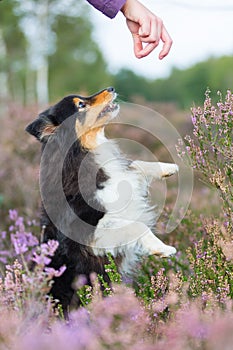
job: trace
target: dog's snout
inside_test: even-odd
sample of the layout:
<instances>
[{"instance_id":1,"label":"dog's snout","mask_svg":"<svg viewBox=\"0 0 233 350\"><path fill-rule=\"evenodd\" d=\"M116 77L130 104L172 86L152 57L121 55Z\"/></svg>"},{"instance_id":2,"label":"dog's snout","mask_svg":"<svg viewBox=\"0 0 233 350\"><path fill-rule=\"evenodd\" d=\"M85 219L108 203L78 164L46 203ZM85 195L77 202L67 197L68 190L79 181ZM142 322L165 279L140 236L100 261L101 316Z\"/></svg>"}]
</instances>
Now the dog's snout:
<instances>
[{"instance_id":1,"label":"dog's snout","mask_svg":"<svg viewBox=\"0 0 233 350\"><path fill-rule=\"evenodd\" d=\"M108 87L107 90L109 92L115 92L115 91L114 87Z\"/></svg>"}]
</instances>

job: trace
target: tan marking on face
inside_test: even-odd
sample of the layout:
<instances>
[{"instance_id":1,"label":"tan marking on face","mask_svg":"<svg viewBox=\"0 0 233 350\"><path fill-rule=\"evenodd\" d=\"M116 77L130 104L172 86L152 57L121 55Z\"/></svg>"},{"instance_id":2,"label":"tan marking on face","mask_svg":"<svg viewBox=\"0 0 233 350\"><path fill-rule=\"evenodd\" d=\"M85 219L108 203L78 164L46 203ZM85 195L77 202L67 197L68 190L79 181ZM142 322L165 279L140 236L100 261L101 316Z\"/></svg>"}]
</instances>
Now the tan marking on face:
<instances>
[{"instance_id":1,"label":"tan marking on face","mask_svg":"<svg viewBox=\"0 0 233 350\"><path fill-rule=\"evenodd\" d=\"M97 95L94 99L93 105L100 105L109 103L112 99L112 93L111 93L106 90L104 90L104 91Z\"/></svg>"},{"instance_id":2,"label":"tan marking on face","mask_svg":"<svg viewBox=\"0 0 233 350\"><path fill-rule=\"evenodd\" d=\"M102 127L96 127L98 128L94 128L85 133L80 136L80 142L83 148L91 150L95 149L98 145L97 144L97 133L101 131L102 129Z\"/></svg>"},{"instance_id":3,"label":"tan marking on face","mask_svg":"<svg viewBox=\"0 0 233 350\"><path fill-rule=\"evenodd\" d=\"M49 136L54 133L57 128L58 127L51 124L47 124L43 130L41 134L41 138L40 136L41 140L43 137Z\"/></svg>"},{"instance_id":4,"label":"tan marking on face","mask_svg":"<svg viewBox=\"0 0 233 350\"><path fill-rule=\"evenodd\" d=\"M74 105L75 103L76 105L79 101L79 99L77 98L73 98Z\"/></svg>"},{"instance_id":5,"label":"tan marking on face","mask_svg":"<svg viewBox=\"0 0 233 350\"><path fill-rule=\"evenodd\" d=\"M96 148L97 144L96 139L96 135L106 124L109 120L111 116L111 112L107 113L98 119L99 115L106 106L111 102L113 98L113 94L105 90L99 94L87 101L85 101L87 105L85 113L85 119L82 124L77 118L75 128L77 136L81 143L83 147L90 150ZM78 98L74 98L73 101L77 104L82 100Z\"/></svg>"},{"instance_id":6,"label":"tan marking on face","mask_svg":"<svg viewBox=\"0 0 233 350\"><path fill-rule=\"evenodd\" d=\"M86 113L85 123L83 124L77 119L75 124L75 128L78 139L80 140L84 138L85 140L85 135L88 135L89 133L94 134L96 129L97 130L96 132L100 130L106 125L110 118L109 113L97 120L97 118L102 109L103 108L101 108L97 110L95 108L90 110Z\"/></svg>"},{"instance_id":7,"label":"tan marking on face","mask_svg":"<svg viewBox=\"0 0 233 350\"><path fill-rule=\"evenodd\" d=\"M82 100L76 97L74 98L73 99L74 104L78 104L81 100L82 102Z\"/></svg>"}]
</instances>

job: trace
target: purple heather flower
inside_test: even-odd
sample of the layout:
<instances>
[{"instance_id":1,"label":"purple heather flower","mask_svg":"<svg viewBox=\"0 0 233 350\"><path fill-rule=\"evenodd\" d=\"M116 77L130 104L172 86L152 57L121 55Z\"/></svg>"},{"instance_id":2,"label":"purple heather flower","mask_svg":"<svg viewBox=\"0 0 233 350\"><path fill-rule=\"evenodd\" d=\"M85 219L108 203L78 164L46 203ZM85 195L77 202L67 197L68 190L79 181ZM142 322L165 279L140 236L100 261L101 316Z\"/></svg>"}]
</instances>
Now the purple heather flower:
<instances>
[{"instance_id":1,"label":"purple heather flower","mask_svg":"<svg viewBox=\"0 0 233 350\"><path fill-rule=\"evenodd\" d=\"M1 235L1 239L3 239L3 241L6 237L6 231L2 231L0 234Z\"/></svg>"},{"instance_id":2,"label":"purple heather flower","mask_svg":"<svg viewBox=\"0 0 233 350\"><path fill-rule=\"evenodd\" d=\"M32 261L33 260L35 262L39 265L48 265L51 261L52 260L43 254L40 255L35 252L34 252Z\"/></svg>"},{"instance_id":3,"label":"purple heather flower","mask_svg":"<svg viewBox=\"0 0 233 350\"><path fill-rule=\"evenodd\" d=\"M42 254L47 254L45 255L53 256L59 245L58 241L52 240L50 240L46 243L41 244L41 250Z\"/></svg>"},{"instance_id":4,"label":"purple heather flower","mask_svg":"<svg viewBox=\"0 0 233 350\"><path fill-rule=\"evenodd\" d=\"M192 117L192 121L193 125L196 125L197 119L195 115L192 115L191 119Z\"/></svg>"},{"instance_id":5,"label":"purple heather flower","mask_svg":"<svg viewBox=\"0 0 233 350\"><path fill-rule=\"evenodd\" d=\"M17 255L22 254L23 254L28 251L28 247L27 247L26 243L24 243L20 242L20 240L15 238L14 236L11 240L13 244L15 251Z\"/></svg>"},{"instance_id":6,"label":"purple heather flower","mask_svg":"<svg viewBox=\"0 0 233 350\"><path fill-rule=\"evenodd\" d=\"M52 280L53 277L59 277L63 274L66 269L66 266L62 266L57 270L53 269L55 268L47 267L45 269L46 274L47 272L48 278L49 276Z\"/></svg>"},{"instance_id":7,"label":"purple heather flower","mask_svg":"<svg viewBox=\"0 0 233 350\"><path fill-rule=\"evenodd\" d=\"M82 287L86 284L87 284L87 279L85 275L79 275L77 279L73 284L73 288L76 289L78 289Z\"/></svg>"},{"instance_id":8,"label":"purple heather flower","mask_svg":"<svg viewBox=\"0 0 233 350\"><path fill-rule=\"evenodd\" d=\"M14 210L10 209L9 212L9 217L12 221L16 221L18 217L18 213L17 210L13 209Z\"/></svg>"},{"instance_id":9,"label":"purple heather flower","mask_svg":"<svg viewBox=\"0 0 233 350\"><path fill-rule=\"evenodd\" d=\"M24 221L22 217L18 217L16 221L15 222L15 226L17 226L22 229L24 229L25 228L23 222Z\"/></svg>"},{"instance_id":10,"label":"purple heather flower","mask_svg":"<svg viewBox=\"0 0 233 350\"><path fill-rule=\"evenodd\" d=\"M11 255L9 251L7 250L0 250L0 263L1 261L4 265L7 264L8 259L10 256Z\"/></svg>"},{"instance_id":11,"label":"purple heather flower","mask_svg":"<svg viewBox=\"0 0 233 350\"><path fill-rule=\"evenodd\" d=\"M15 230L15 226L13 225L12 224L9 228L10 233L11 232Z\"/></svg>"}]
</instances>

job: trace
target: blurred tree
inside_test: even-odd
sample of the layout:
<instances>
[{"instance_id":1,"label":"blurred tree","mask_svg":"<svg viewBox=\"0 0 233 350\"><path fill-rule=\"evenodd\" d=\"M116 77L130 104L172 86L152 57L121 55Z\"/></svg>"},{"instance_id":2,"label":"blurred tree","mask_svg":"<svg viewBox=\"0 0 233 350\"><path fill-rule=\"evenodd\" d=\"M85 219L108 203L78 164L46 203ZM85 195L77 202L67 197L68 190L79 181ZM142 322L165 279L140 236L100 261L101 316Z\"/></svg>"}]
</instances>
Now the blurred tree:
<instances>
[{"instance_id":1,"label":"blurred tree","mask_svg":"<svg viewBox=\"0 0 233 350\"><path fill-rule=\"evenodd\" d=\"M112 77L107 71L107 66L102 54L97 45L91 37L93 29L89 19L85 13L83 16L75 17L70 17L62 15L59 16L54 24L53 28L57 35L56 50L49 58L50 86L51 96L52 100L69 93L78 93L91 94L102 88L112 84Z\"/></svg>"},{"instance_id":2,"label":"blurred tree","mask_svg":"<svg viewBox=\"0 0 233 350\"><path fill-rule=\"evenodd\" d=\"M147 98L148 99L150 99L150 91L149 93L150 86L150 82L145 78L139 75L128 69L122 69L115 75L114 80L114 86L119 93L120 95L119 97L126 101L131 99L133 96L137 95L141 95Z\"/></svg>"},{"instance_id":3,"label":"blurred tree","mask_svg":"<svg viewBox=\"0 0 233 350\"><path fill-rule=\"evenodd\" d=\"M15 0L15 11L19 16L19 23L27 40L27 60L31 69L36 71L36 86L37 100L40 105L47 104L49 100L48 76L49 68L49 56L55 52L56 48L56 37L52 27L56 22L57 18L62 14L68 16L82 16L82 2L75 0L45 0L41 1L33 0L27 0L23 1L19 0Z\"/></svg>"},{"instance_id":4,"label":"blurred tree","mask_svg":"<svg viewBox=\"0 0 233 350\"><path fill-rule=\"evenodd\" d=\"M15 0L15 13L19 15L19 24L24 34L27 41L27 62L30 70L35 70L36 74L36 86L37 100L39 104L43 104L48 103L49 98L48 87L48 56L53 48L54 41L51 29L51 24L54 20L55 16L49 9L50 1L46 0L41 1L29 0L23 1Z\"/></svg>"},{"instance_id":5,"label":"blurred tree","mask_svg":"<svg viewBox=\"0 0 233 350\"><path fill-rule=\"evenodd\" d=\"M47 104L49 100L49 81L52 91L51 95L53 99L65 94L69 91L83 90L92 92L111 83L111 76L107 73L106 64L98 47L91 38L92 26L88 14L88 6L84 0L45 0L41 1L33 0L9 0L0 2L0 19L1 23L0 40L0 81L2 86L1 93L2 97L10 96L28 104L37 102L41 105Z\"/></svg>"},{"instance_id":6,"label":"blurred tree","mask_svg":"<svg viewBox=\"0 0 233 350\"><path fill-rule=\"evenodd\" d=\"M130 100L136 95L142 95L147 101L170 102L175 102L179 107L188 108L194 104L202 104L207 87L214 92L218 90L225 92L228 89L233 89L233 56L224 56L226 57L212 58L196 64L187 69L183 70L173 68L169 77L164 79L150 80L136 74L130 70L122 69L114 76L114 84L119 92L123 99Z\"/></svg>"},{"instance_id":7,"label":"blurred tree","mask_svg":"<svg viewBox=\"0 0 233 350\"><path fill-rule=\"evenodd\" d=\"M13 13L14 2L10 0L8 1L0 1L0 21L1 25L0 32L0 87L1 85L0 93L0 97L5 99L10 97L21 102L25 101L24 100L24 94L23 94L25 83L25 48L26 42L18 24L18 17Z\"/></svg>"}]
</instances>

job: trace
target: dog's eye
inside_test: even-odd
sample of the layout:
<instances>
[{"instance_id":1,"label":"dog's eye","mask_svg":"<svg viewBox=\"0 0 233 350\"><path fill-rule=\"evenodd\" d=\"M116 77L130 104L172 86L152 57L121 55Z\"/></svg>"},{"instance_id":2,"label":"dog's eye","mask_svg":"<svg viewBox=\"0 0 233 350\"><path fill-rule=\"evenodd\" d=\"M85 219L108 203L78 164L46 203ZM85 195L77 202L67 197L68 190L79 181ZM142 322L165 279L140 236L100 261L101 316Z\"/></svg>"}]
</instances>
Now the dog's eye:
<instances>
[{"instance_id":1,"label":"dog's eye","mask_svg":"<svg viewBox=\"0 0 233 350\"><path fill-rule=\"evenodd\" d=\"M81 109L85 108L86 106L85 102L81 101L80 101L78 105L78 108Z\"/></svg>"}]
</instances>

